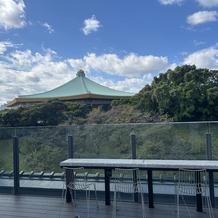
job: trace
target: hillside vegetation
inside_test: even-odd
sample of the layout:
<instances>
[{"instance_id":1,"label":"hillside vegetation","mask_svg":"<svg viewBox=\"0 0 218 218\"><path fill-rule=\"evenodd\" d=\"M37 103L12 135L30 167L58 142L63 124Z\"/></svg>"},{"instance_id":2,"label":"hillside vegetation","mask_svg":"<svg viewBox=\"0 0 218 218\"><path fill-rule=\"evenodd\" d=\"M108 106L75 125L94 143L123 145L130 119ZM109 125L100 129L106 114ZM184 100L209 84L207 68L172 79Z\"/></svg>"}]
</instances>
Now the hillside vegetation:
<instances>
[{"instance_id":1,"label":"hillside vegetation","mask_svg":"<svg viewBox=\"0 0 218 218\"><path fill-rule=\"evenodd\" d=\"M165 73L159 75L159 77L154 77L153 81L150 85L146 84L142 90L129 100L119 100L113 101L111 107L91 107L91 105L72 102L62 102L54 99L54 100L44 103L23 107L16 109L5 109L0 112L0 126L7 127L30 126L50 126L63 125L82 124L137 123L157 122L166 121L205 121L218 120L218 71L205 69L198 69L194 66L184 65L173 70L169 70Z\"/></svg>"}]
</instances>

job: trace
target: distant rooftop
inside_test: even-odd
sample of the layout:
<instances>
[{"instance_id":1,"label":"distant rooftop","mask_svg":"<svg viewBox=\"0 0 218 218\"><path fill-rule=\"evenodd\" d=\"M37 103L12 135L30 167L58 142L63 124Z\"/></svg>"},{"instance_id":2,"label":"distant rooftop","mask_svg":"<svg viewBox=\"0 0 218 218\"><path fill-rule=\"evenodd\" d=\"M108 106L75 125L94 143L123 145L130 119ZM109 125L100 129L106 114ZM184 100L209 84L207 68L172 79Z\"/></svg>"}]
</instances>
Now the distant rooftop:
<instances>
[{"instance_id":1,"label":"distant rooftop","mask_svg":"<svg viewBox=\"0 0 218 218\"><path fill-rule=\"evenodd\" d=\"M83 70L79 70L77 73L77 77L66 83L56 88L49 91L37 94L29 95L21 95L17 97L22 98L52 98L61 97L72 96L88 94L100 95L111 96L131 96L135 95L132 93L121 91L115 90L99 84L85 77L85 74Z\"/></svg>"},{"instance_id":2,"label":"distant rooftop","mask_svg":"<svg viewBox=\"0 0 218 218\"><path fill-rule=\"evenodd\" d=\"M79 70L76 75L77 75L76 78L75 78L68 82L56 88L46 92L29 95L20 95L12 101L6 104L7 107L12 107L20 103L35 102L47 101L51 99L67 100L92 99L103 99L105 98L109 100L133 97L134 93L126 92L113 89L107 87L99 84L87 78L86 78L85 74L83 70Z\"/></svg>"}]
</instances>

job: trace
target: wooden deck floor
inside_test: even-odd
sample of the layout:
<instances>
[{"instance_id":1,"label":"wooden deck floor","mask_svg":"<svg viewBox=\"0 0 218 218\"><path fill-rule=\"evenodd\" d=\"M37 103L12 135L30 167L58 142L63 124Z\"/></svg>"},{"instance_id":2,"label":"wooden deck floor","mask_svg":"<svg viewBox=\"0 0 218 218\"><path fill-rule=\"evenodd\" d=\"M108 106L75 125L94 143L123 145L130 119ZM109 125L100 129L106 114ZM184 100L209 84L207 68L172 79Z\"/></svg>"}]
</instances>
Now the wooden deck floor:
<instances>
[{"instance_id":1,"label":"wooden deck floor","mask_svg":"<svg viewBox=\"0 0 218 218\"><path fill-rule=\"evenodd\" d=\"M59 198L49 197L21 196L23 195L16 196L10 195L0 195L0 218L9 218L13 217L20 218L57 218L61 217L62 218L73 217L73 209L72 204L63 202L63 199ZM176 218L176 209L175 205L161 205L155 205L155 208L151 209L146 207L146 218ZM141 217L141 204L137 203L123 202L120 207L117 217L120 218L136 218ZM90 208L90 218L112 218L112 206L105 206L103 201L99 201L99 208L96 207L95 201L91 201ZM86 209L87 209L85 200L79 200L76 212L82 217L80 218L87 217ZM191 211L194 218L209 218L208 214L203 212L196 212L195 208L192 208ZM188 215L183 213L186 211L182 207L182 213L181 217L184 218L188 217ZM218 217L218 208L214 209L215 218Z\"/></svg>"}]
</instances>

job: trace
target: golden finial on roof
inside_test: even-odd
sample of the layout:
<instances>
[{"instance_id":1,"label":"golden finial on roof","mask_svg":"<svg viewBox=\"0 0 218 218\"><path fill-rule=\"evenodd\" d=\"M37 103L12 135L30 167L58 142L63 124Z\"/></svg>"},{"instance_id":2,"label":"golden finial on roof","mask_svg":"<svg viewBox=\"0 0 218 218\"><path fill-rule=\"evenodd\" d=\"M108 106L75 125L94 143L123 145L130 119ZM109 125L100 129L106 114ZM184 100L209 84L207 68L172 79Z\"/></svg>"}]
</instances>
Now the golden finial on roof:
<instances>
[{"instance_id":1,"label":"golden finial on roof","mask_svg":"<svg viewBox=\"0 0 218 218\"><path fill-rule=\"evenodd\" d=\"M77 73L76 75L79 77L85 77L85 75L84 71L80 69Z\"/></svg>"}]
</instances>

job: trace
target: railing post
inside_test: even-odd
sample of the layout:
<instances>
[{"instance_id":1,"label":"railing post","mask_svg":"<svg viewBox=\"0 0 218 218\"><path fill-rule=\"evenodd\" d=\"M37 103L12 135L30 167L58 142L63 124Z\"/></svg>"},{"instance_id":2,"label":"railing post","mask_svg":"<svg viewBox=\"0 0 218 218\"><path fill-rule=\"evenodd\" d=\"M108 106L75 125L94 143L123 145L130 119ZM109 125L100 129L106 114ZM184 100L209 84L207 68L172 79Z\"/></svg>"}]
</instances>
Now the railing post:
<instances>
[{"instance_id":1,"label":"railing post","mask_svg":"<svg viewBox=\"0 0 218 218\"><path fill-rule=\"evenodd\" d=\"M131 141L132 155L132 159L136 159L137 158L136 155L136 137L134 133L133 132L129 135L131 136Z\"/></svg>"},{"instance_id":2,"label":"railing post","mask_svg":"<svg viewBox=\"0 0 218 218\"><path fill-rule=\"evenodd\" d=\"M137 158L136 155L136 137L134 133L133 132L130 134L131 140L132 155L132 159L136 159ZM134 184L137 184L137 176L135 172L133 174L133 178ZM138 194L136 193L134 193L134 201L137 202L138 202Z\"/></svg>"},{"instance_id":3,"label":"railing post","mask_svg":"<svg viewBox=\"0 0 218 218\"><path fill-rule=\"evenodd\" d=\"M208 160L212 160L213 159L212 148L212 143L210 129L210 124L207 124L208 133L207 131L206 135L206 139L207 151L207 158ZM215 207L215 202L214 185L214 181L213 172L210 172L208 173L209 177L209 186L211 201L212 207Z\"/></svg>"},{"instance_id":4,"label":"railing post","mask_svg":"<svg viewBox=\"0 0 218 218\"><path fill-rule=\"evenodd\" d=\"M20 182L19 179L19 143L18 138L19 137L15 136L13 138L13 164L14 180L14 195L18 195L19 193Z\"/></svg>"},{"instance_id":5,"label":"railing post","mask_svg":"<svg viewBox=\"0 0 218 218\"><path fill-rule=\"evenodd\" d=\"M73 158L74 156L73 141L73 137L74 136L70 135L68 137L68 156L69 158Z\"/></svg>"},{"instance_id":6,"label":"railing post","mask_svg":"<svg viewBox=\"0 0 218 218\"><path fill-rule=\"evenodd\" d=\"M206 137L207 151L207 158L208 160L212 160L213 159L212 156L212 148L211 137L211 133L206 133Z\"/></svg>"}]
</instances>

